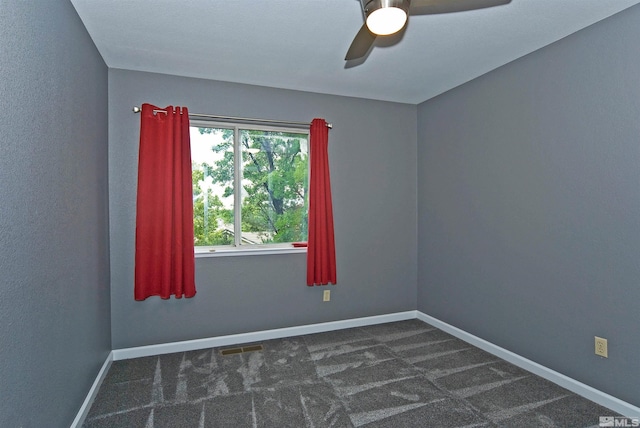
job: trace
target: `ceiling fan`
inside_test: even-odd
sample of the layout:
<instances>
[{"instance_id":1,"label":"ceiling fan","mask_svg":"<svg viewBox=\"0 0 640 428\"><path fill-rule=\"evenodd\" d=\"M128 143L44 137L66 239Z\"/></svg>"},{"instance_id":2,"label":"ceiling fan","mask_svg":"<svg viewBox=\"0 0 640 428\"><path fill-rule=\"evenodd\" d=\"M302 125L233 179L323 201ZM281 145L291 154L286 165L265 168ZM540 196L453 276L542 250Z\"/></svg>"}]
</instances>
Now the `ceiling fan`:
<instances>
[{"instance_id":1,"label":"ceiling fan","mask_svg":"<svg viewBox=\"0 0 640 428\"><path fill-rule=\"evenodd\" d=\"M449 13L480 9L508 4L512 0L360 0L365 16L365 22L356 35L345 57L347 61L359 59L366 56L378 36L387 36L397 33L405 28L409 15L419 15Z\"/></svg>"}]
</instances>

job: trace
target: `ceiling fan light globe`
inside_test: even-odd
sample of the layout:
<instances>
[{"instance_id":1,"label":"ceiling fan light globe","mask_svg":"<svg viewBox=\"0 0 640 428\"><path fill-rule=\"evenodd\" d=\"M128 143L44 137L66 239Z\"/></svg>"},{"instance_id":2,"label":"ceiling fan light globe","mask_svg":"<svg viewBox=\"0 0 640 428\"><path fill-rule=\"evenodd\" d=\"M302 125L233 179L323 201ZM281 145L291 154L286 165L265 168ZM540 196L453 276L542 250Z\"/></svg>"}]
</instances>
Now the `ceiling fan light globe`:
<instances>
[{"instance_id":1,"label":"ceiling fan light globe","mask_svg":"<svg viewBox=\"0 0 640 428\"><path fill-rule=\"evenodd\" d=\"M379 35L388 35L396 33L403 28L407 20L407 14L403 9L396 7L383 7L372 12L367 16L366 23L369 30L373 33Z\"/></svg>"}]
</instances>

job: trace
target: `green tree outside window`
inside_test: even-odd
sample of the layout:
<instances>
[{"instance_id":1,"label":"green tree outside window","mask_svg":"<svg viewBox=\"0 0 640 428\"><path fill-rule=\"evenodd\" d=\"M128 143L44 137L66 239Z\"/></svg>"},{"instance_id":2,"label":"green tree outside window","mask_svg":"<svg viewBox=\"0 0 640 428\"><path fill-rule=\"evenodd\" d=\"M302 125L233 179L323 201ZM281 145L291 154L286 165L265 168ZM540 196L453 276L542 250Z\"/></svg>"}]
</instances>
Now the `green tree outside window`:
<instances>
[{"instance_id":1,"label":"green tree outside window","mask_svg":"<svg viewBox=\"0 0 640 428\"><path fill-rule=\"evenodd\" d=\"M303 241L307 240L308 198L308 134L282 131L238 129L239 147L241 158L242 177L241 186L241 228L242 244L264 244ZM212 137L209 141L213 155L208 161L198 162L194 158L193 169L194 222L195 246L217 245L232 245L234 241L234 209L232 201L236 185L234 175L234 129L197 127L199 135Z\"/></svg>"}]
</instances>

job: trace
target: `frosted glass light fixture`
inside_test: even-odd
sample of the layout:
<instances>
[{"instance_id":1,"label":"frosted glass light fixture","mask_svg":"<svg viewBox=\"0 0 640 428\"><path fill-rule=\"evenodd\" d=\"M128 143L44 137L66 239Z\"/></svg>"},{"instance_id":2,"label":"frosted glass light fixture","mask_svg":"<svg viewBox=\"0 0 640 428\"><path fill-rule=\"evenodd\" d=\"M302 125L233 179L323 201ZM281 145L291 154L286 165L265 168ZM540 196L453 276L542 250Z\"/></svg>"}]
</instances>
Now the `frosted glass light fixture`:
<instances>
[{"instance_id":1,"label":"frosted glass light fixture","mask_svg":"<svg viewBox=\"0 0 640 428\"><path fill-rule=\"evenodd\" d=\"M366 15L366 24L370 32L379 35L389 35L397 32L404 27L407 20L409 4L407 0L372 0L366 3L364 10Z\"/></svg>"}]
</instances>

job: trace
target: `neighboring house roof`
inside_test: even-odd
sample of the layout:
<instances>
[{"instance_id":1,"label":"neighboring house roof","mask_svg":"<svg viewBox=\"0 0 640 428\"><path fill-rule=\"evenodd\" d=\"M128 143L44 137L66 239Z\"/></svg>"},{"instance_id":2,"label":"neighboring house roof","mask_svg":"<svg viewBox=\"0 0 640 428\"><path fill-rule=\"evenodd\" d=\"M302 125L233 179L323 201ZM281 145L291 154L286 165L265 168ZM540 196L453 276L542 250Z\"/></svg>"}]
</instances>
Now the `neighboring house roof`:
<instances>
[{"instance_id":1,"label":"neighboring house roof","mask_svg":"<svg viewBox=\"0 0 640 428\"><path fill-rule=\"evenodd\" d=\"M248 244L262 244L266 241L269 241L272 237L274 233L266 231L262 232L247 232L243 231L241 234L241 242ZM234 227L228 224L223 224L219 226L226 235L231 237L235 236Z\"/></svg>"}]
</instances>

